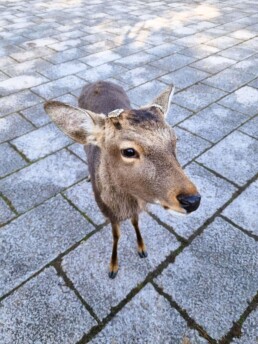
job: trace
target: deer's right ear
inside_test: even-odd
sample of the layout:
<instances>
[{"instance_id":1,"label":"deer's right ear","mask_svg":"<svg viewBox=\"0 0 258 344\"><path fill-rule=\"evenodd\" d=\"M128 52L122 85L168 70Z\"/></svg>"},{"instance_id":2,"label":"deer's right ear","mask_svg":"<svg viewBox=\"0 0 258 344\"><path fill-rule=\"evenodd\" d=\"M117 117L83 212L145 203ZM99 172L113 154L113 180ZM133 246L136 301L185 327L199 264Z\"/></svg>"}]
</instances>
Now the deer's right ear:
<instances>
[{"instance_id":1,"label":"deer's right ear","mask_svg":"<svg viewBox=\"0 0 258 344\"><path fill-rule=\"evenodd\" d=\"M105 115L101 114L96 114L90 111L78 108L56 101L50 101L44 104L44 108L46 112L57 126L67 135L75 141L82 144L86 144L90 143L98 145L103 133L103 129L105 121Z\"/></svg>"}]
</instances>

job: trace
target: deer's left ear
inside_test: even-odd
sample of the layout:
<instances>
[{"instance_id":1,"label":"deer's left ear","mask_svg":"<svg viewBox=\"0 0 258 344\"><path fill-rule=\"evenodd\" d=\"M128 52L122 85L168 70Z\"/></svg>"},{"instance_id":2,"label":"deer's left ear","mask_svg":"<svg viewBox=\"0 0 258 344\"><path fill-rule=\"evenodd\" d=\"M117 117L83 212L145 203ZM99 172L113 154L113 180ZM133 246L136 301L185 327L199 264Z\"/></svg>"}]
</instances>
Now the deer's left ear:
<instances>
[{"instance_id":1,"label":"deer's left ear","mask_svg":"<svg viewBox=\"0 0 258 344\"><path fill-rule=\"evenodd\" d=\"M157 105L158 106L162 108L162 112L164 113L164 117L166 117L169 111L171 103L175 89L174 85L170 85L155 99L153 101L153 106Z\"/></svg>"}]
</instances>

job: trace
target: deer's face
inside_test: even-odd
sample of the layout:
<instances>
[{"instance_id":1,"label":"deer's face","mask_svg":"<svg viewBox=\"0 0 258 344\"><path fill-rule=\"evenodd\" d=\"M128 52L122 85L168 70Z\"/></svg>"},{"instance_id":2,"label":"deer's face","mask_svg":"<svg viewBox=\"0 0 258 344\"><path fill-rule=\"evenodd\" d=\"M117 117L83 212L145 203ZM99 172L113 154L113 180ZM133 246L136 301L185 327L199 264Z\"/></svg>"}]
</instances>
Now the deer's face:
<instances>
[{"instance_id":1,"label":"deer's face","mask_svg":"<svg viewBox=\"0 0 258 344\"><path fill-rule=\"evenodd\" d=\"M130 110L124 111L117 117L106 118L104 135L102 143L102 157L104 168L109 169L113 179L118 187L128 192L137 198L149 203L160 203L163 207L183 213L188 213L197 209L200 202L200 197L195 186L184 173L177 159L176 152L177 137L173 129L165 121L164 115L160 109L154 105L140 110Z\"/></svg>"},{"instance_id":2,"label":"deer's face","mask_svg":"<svg viewBox=\"0 0 258 344\"><path fill-rule=\"evenodd\" d=\"M197 209L200 203L200 196L195 186L185 174L176 158L176 149L177 139L174 130L167 124L165 117L170 105L172 89L168 89L155 100L154 104L138 110L116 110L107 116L76 108L57 102L51 102L46 104L45 108L57 125L67 134L76 141L85 144L89 143L98 145L101 150L101 173L108 173L117 187L138 199L150 203L157 203L168 209L183 213L189 213Z\"/></svg>"}]
</instances>

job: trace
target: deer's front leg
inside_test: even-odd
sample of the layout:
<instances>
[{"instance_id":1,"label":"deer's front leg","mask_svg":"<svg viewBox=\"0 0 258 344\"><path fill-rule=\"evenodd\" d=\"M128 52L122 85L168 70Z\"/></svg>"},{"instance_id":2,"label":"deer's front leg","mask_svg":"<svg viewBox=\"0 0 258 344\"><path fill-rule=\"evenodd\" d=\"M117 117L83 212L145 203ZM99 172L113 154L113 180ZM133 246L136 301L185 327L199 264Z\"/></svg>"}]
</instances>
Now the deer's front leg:
<instances>
[{"instance_id":1,"label":"deer's front leg","mask_svg":"<svg viewBox=\"0 0 258 344\"><path fill-rule=\"evenodd\" d=\"M139 222L139 220L138 213L136 216L135 214L131 220L132 223L136 233L138 248L138 253L141 258L143 258L147 257L147 252L145 244L141 235L138 222Z\"/></svg>"},{"instance_id":2,"label":"deer's front leg","mask_svg":"<svg viewBox=\"0 0 258 344\"><path fill-rule=\"evenodd\" d=\"M111 259L110 264L109 277L113 279L116 277L118 270L118 262L117 251L118 243L120 236L120 224L118 223L111 223L112 228L113 240L113 246Z\"/></svg>"}]
</instances>

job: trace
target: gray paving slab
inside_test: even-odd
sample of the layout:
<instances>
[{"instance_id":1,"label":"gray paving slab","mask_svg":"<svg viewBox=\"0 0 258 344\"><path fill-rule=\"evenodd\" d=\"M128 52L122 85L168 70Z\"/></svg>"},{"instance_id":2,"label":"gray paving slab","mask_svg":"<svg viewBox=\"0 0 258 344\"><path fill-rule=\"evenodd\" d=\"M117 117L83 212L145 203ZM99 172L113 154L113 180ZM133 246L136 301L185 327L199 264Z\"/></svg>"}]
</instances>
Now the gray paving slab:
<instances>
[{"instance_id":1,"label":"gray paving slab","mask_svg":"<svg viewBox=\"0 0 258 344\"><path fill-rule=\"evenodd\" d=\"M169 343L178 344L187 343L203 344L208 343L205 339L200 337L197 332L189 329L186 323L176 310L171 307L166 299L157 293L151 284L147 284L108 324L90 343L95 344L118 343L147 343L151 344L158 343Z\"/></svg>"},{"instance_id":2,"label":"gray paving slab","mask_svg":"<svg viewBox=\"0 0 258 344\"><path fill-rule=\"evenodd\" d=\"M110 62L111 63L106 63L100 66L95 67L87 70L87 69L78 73L78 76L88 82L94 82L100 80L104 80L108 78L116 76L116 75L125 73L128 70L122 66L119 66L115 64Z\"/></svg>"},{"instance_id":3,"label":"gray paving slab","mask_svg":"<svg viewBox=\"0 0 258 344\"><path fill-rule=\"evenodd\" d=\"M2 143L4 144L0 144L0 161L5 163L0 163L0 177L4 177L4 176L13 172L25 166L26 166L27 162L22 158L20 154L19 155L11 145L7 143Z\"/></svg>"},{"instance_id":4,"label":"gray paving slab","mask_svg":"<svg viewBox=\"0 0 258 344\"><path fill-rule=\"evenodd\" d=\"M0 142L4 142L5 141L10 140L18 136L25 134L30 131L34 129L34 128L31 123L30 123L23 118L18 114L12 114L5 117L1 118L0 119Z\"/></svg>"},{"instance_id":5,"label":"gray paving slab","mask_svg":"<svg viewBox=\"0 0 258 344\"><path fill-rule=\"evenodd\" d=\"M172 84L176 85L177 89L182 89L190 86L204 79L208 78L211 75L207 73L188 66L180 69L174 72L165 75L160 78L161 81L166 83L168 84Z\"/></svg>"},{"instance_id":6,"label":"gray paving slab","mask_svg":"<svg viewBox=\"0 0 258 344\"><path fill-rule=\"evenodd\" d=\"M4 96L36 86L49 81L48 79L42 76L37 73L29 74L28 74L10 78L1 82L0 83L0 96Z\"/></svg>"},{"instance_id":7,"label":"gray paving slab","mask_svg":"<svg viewBox=\"0 0 258 344\"><path fill-rule=\"evenodd\" d=\"M159 57L156 56L148 53L144 51L141 51L125 57L119 59L115 61L115 63L123 66L129 69L131 69L144 65L153 61L157 60Z\"/></svg>"},{"instance_id":8,"label":"gray paving slab","mask_svg":"<svg viewBox=\"0 0 258 344\"><path fill-rule=\"evenodd\" d=\"M39 204L48 198L55 195L60 191L83 179L87 174L87 165L68 151L62 150L53 155L51 155L25 168L18 172L0 180L0 190L6 197L10 199L15 208L20 212L24 212L33 207Z\"/></svg>"},{"instance_id":9,"label":"gray paving slab","mask_svg":"<svg viewBox=\"0 0 258 344\"><path fill-rule=\"evenodd\" d=\"M218 177L195 163L191 163L185 170L186 173L195 184L200 192L202 198L200 208L195 212L186 216L181 216L163 209L162 207L154 205L149 206L150 212L157 216L162 221L170 226L180 235L186 238L188 238L208 219L231 198L236 189L236 188L224 180Z\"/></svg>"},{"instance_id":10,"label":"gray paving slab","mask_svg":"<svg viewBox=\"0 0 258 344\"><path fill-rule=\"evenodd\" d=\"M258 310L255 310L254 312L250 314L250 315L246 320L243 325L241 331L241 336L239 339L235 339L231 342L234 344L252 344L257 342L258 338L258 329L257 325L258 321Z\"/></svg>"},{"instance_id":11,"label":"gray paving slab","mask_svg":"<svg viewBox=\"0 0 258 344\"><path fill-rule=\"evenodd\" d=\"M65 196L77 207L83 212L84 212L89 219L94 223L98 225L103 223L107 220L100 211L97 205L95 200L91 182L86 181L82 181L64 192Z\"/></svg>"},{"instance_id":12,"label":"gray paving slab","mask_svg":"<svg viewBox=\"0 0 258 344\"><path fill-rule=\"evenodd\" d=\"M184 49L184 47L176 44L170 43L164 43L146 50L147 53L152 54L156 56L161 58L172 54L180 51Z\"/></svg>"},{"instance_id":13,"label":"gray paving slab","mask_svg":"<svg viewBox=\"0 0 258 344\"><path fill-rule=\"evenodd\" d=\"M64 270L82 296L93 309L101 320L108 315L113 307L119 304L127 295L127 294L145 279L147 275L161 263L169 253L176 249L179 245L174 236L154 221L147 214L141 216L140 228L148 250L148 257L144 259L139 258L136 246L136 240L134 230L128 222L122 224L121 238L119 242L119 271L114 281L108 277L108 269L111 252L112 242L112 236L110 226L106 227L83 243L64 258L62 265ZM165 245L160 245L161 241Z\"/></svg>"},{"instance_id":14,"label":"gray paving slab","mask_svg":"<svg viewBox=\"0 0 258 344\"><path fill-rule=\"evenodd\" d=\"M86 235L95 228L59 195L58 195L3 227L0 232L1 256L4 263L0 267L1 272L0 295L2 296L9 292L42 268L71 246L82 239Z\"/></svg>"},{"instance_id":15,"label":"gray paving slab","mask_svg":"<svg viewBox=\"0 0 258 344\"><path fill-rule=\"evenodd\" d=\"M50 124L35 130L16 139L12 141L12 144L30 160L32 161L41 158L62 148L73 142L71 139L61 132L55 124L51 123Z\"/></svg>"},{"instance_id":16,"label":"gray paving slab","mask_svg":"<svg viewBox=\"0 0 258 344\"><path fill-rule=\"evenodd\" d=\"M78 143L75 143L71 145L67 148L75 154L86 163L87 163L87 158L84 148L84 146Z\"/></svg>"},{"instance_id":17,"label":"gray paving slab","mask_svg":"<svg viewBox=\"0 0 258 344\"><path fill-rule=\"evenodd\" d=\"M238 46L234 46L227 49L223 50L218 53L218 55L222 55L221 56L236 60L236 61L240 61L253 55L256 53L255 50L244 48Z\"/></svg>"},{"instance_id":18,"label":"gray paving slab","mask_svg":"<svg viewBox=\"0 0 258 344\"><path fill-rule=\"evenodd\" d=\"M257 166L255 157L258 149L258 141L240 132L237 131L232 133L202 155L197 160L201 163L219 173L230 180L239 185L243 185L256 174L256 168Z\"/></svg>"},{"instance_id":19,"label":"gray paving slab","mask_svg":"<svg viewBox=\"0 0 258 344\"><path fill-rule=\"evenodd\" d=\"M177 147L177 156L181 164L184 165L188 163L203 152L205 150L211 146L210 143L203 139L192 134L185 130L176 127L175 130L176 134L178 138Z\"/></svg>"},{"instance_id":20,"label":"gray paving slab","mask_svg":"<svg viewBox=\"0 0 258 344\"><path fill-rule=\"evenodd\" d=\"M4 67L3 70L4 72L12 77L23 75L27 73L38 72L42 72L42 71L52 67L53 65L47 61L41 58L37 58L32 60L31 60L20 63L13 65Z\"/></svg>"},{"instance_id":21,"label":"gray paving slab","mask_svg":"<svg viewBox=\"0 0 258 344\"><path fill-rule=\"evenodd\" d=\"M190 64L191 63L197 59L194 58L189 56L183 55L179 53L176 53L158 60L150 63L151 65L161 69L163 69L168 72L172 72L185 66Z\"/></svg>"},{"instance_id":22,"label":"gray paving slab","mask_svg":"<svg viewBox=\"0 0 258 344\"><path fill-rule=\"evenodd\" d=\"M242 126L241 125L240 131L245 133L257 139L258 139L258 118L256 115L256 117L252 119Z\"/></svg>"},{"instance_id":23,"label":"gray paving slab","mask_svg":"<svg viewBox=\"0 0 258 344\"><path fill-rule=\"evenodd\" d=\"M207 43L209 45L214 46L218 48L225 49L238 44L241 43L241 39L237 39L232 37L224 36L217 38L212 40Z\"/></svg>"},{"instance_id":24,"label":"gray paving slab","mask_svg":"<svg viewBox=\"0 0 258 344\"><path fill-rule=\"evenodd\" d=\"M176 125L177 124L193 114L194 113L190 111L173 103L173 100L172 103L168 115L167 113L166 121L172 126Z\"/></svg>"},{"instance_id":25,"label":"gray paving slab","mask_svg":"<svg viewBox=\"0 0 258 344\"><path fill-rule=\"evenodd\" d=\"M70 61L62 63L61 63L57 65L54 65L50 68L43 71L42 72L43 75L49 79L52 80L58 79L68 75L75 74L81 71L89 69L90 67L81 62L77 61Z\"/></svg>"},{"instance_id":26,"label":"gray paving slab","mask_svg":"<svg viewBox=\"0 0 258 344\"><path fill-rule=\"evenodd\" d=\"M57 275L54 269L50 267L16 291L8 298L1 302L0 323L1 321L0 341L5 344L20 343L26 343L30 344L35 343L49 344L58 343L68 343L72 344L78 341L96 322L85 309L73 292L65 285L63 280Z\"/></svg>"},{"instance_id":27,"label":"gray paving slab","mask_svg":"<svg viewBox=\"0 0 258 344\"><path fill-rule=\"evenodd\" d=\"M3 97L1 97L0 102L0 117L4 116L8 114L16 112L32 106L41 102L42 98L39 97L33 93L27 90L21 92Z\"/></svg>"},{"instance_id":28,"label":"gray paving slab","mask_svg":"<svg viewBox=\"0 0 258 344\"><path fill-rule=\"evenodd\" d=\"M127 96L128 95L131 102L132 103L137 105L138 106L143 106L152 102L162 91L166 89L167 85L157 80L153 80L142 85L134 88L127 92ZM144 97L142 96L144 93Z\"/></svg>"},{"instance_id":29,"label":"gray paving slab","mask_svg":"<svg viewBox=\"0 0 258 344\"><path fill-rule=\"evenodd\" d=\"M44 58L46 60L54 64L58 64L73 60L76 60L85 56L88 54L79 48L81 47L73 48L65 50L65 53L61 52L58 52L54 53L50 54Z\"/></svg>"},{"instance_id":30,"label":"gray paving slab","mask_svg":"<svg viewBox=\"0 0 258 344\"><path fill-rule=\"evenodd\" d=\"M32 88L32 91L44 98L47 99L51 99L65 94L71 91L79 88L84 86L85 85L85 81L77 77L78 76L70 75L72 76L67 76L57 80L49 82L39 86Z\"/></svg>"},{"instance_id":31,"label":"gray paving slab","mask_svg":"<svg viewBox=\"0 0 258 344\"><path fill-rule=\"evenodd\" d=\"M101 65L105 63L111 62L120 58L122 57L117 53L114 52L110 50L108 50L106 51L93 54L92 54L81 59L80 60L90 66L95 67L99 65Z\"/></svg>"},{"instance_id":32,"label":"gray paving slab","mask_svg":"<svg viewBox=\"0 0 258 344\"><path fill-rule=\"evenodd\" d=\"M250 81L253 80L253 75L247 73L243 73L239 71L232 69L229 68L211 77L204 80L203 83L223 90L223 91L230 92L234 91Z\"/></svg>"},{"instance_id":33,"label":"gray paving slab","mask_svg":"<svg viewBox=\"0 0 258 344\"><path fill-rule=\"evenodd\" d=\"M193 111L198 111L221 98L227 94L223 91L203 84L196 84L176 94L173 99L173 102L186 108Z\"/></svg>"},{"instance_id":34,"label":"gray paving slab","mask_svg":"<svg viewBox=\"0 0 258 344\"><path fill-rule=\"evenodd\" d=\"M258 217L256 209L255 204L257 200L258 190L258 181L254 182L242 193L223 211L223 214L238 225L250 232L258 236Z\"/></svg>"},{"instance_id":35,"label":"gray paving slab","mask_svg":"<svg viewBox=\"0 0 258 344\"><path fill-rule=\"evenodd\" d=\"M124 82L133 87L133 86L137 86L145 83L149 81L157 78L167 73L165 71L149 65L145 66L136 68L121 74L116 75L115 78Z\"/></svg>"},{"instance_id":36,"label":"gray paving slab","mask_svg":"<svg viewBox=\"0 0 258 344\"><path fill-rule=\"evenodd\" d=\"M213 104L208 107L190 118L180 123L180 127L184 128L214 143L221 139L225 136L243 123L248 118L243 114L229 109L217 104Z\"/></svg>"},{"instance_id":37,"label":"gray paving slab","mask_svg":"<svg viewBox=\"0 0 258 344\"><path fill-rule=\"evenodd\" d=\"M255 78L256 77L258 76L257 65L258 60L258 56L256 55L254 55L249 58L239 62L232 67L233 68L243 73L246 73L253 74Z\"/></svg>"},{"instance_id":38,"label":"gray paving slab","mask_svg":"<svg viewBox=\"0 0 258 344\"><path fill-rule=\"evenodd\" d=\"M202 235L196 238L189 247L184 250L176 259L174 264L172 264L157 278L157 282L172 298L179 306L187 311L189 315L197 321L214 339L219 340L229 331L233 324L233 322L238 320L256 293L257 289L258 277L256 272L258 267L258 246L257 242L243 233L239 230L218 217L214 222L209 225Z\"/></svg>"},{"instance_id":39,"label":"gray paving slab","mask_svg":"<svg viewBox=\"0 0 258 344\"><path fill-rule=\"evenodd\" d=\"M249 86L245 86L225 97L219 101L219 104L221 104L234 110L243 112L244 113L250 116L252 116L258 114L258 106L257 108L258 100L258 90L255 88Z\"/></svg>"},{"instance_id":40,"label":"gray paving slab","mask_svg":"<svg viewBox=\"0 0 258 344\"><path fill-rule=\"evenodd\" d=\"M14 212L13 212L2 198L0 198L0 224L4 224L6 222L10 220L15 216Z\"/></svg>"},{"instance_id":41,"label":"gray paving slab","mask_svg":"<svg viewBox=\"0 0 258 344\"><path fill-rule=\"evenodd\" d=\"M44 106L43 108L44 103L40 104L39 104L20 111L22 115L35 125L36 127L40 127L50 122L50 117L45 113Z\"/></svg>"},{"instance_id":42,"label":"gray paving slab","mask_svg":"<svg viewBox=\"0 0 258 344\"><path fill-rule=\"evenodd\" d=\"M188 56L193 57L197 59L201 59L209 56L213 54L218 52L219 50L218 48L209 46L204 44L202 44L190 48L186 48L180 51L180 55L181 54Z\"/></svg>"},{"instance_id":43,"label":"gray paving slab","mask_svg":"<svg viewBox=\"0 0 258 344\"><path fill-rule=\"evenodd\" d=\"M193 63L191 66L212 74L217 73L223 70L236 63L236 61L232 59L224 57L217 55L213 55Z\"/></svg>"}]
</instances>

